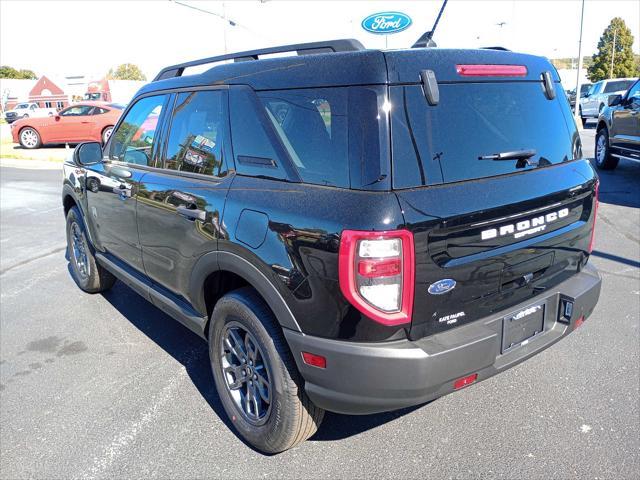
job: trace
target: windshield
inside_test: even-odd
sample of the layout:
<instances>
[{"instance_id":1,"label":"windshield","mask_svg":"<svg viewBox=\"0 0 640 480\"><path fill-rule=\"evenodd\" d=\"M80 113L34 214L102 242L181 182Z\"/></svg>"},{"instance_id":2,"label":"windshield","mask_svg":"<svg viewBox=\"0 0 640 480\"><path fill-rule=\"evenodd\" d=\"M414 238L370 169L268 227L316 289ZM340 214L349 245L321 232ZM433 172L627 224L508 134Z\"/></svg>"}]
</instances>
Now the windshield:
<instances>
[{"instance_id":1,"label":"windshield","mask_svg":"<svg viewBox=\"0 0 640 480\"><path fill-rule=\"evenodd\" d=\"M21 104L19 104L14 108L17 109L25 109L29 107L29 104L25 103Z\"/></svg>"},{"instance_id":2,"label":"windshield","mask_svg":"<svg viewBox=\"0 0 640 480\"><path fill-rule=\"evenodd\" d=\"M100 100L101 96L101 93L86 93L83 98L84 100L91 101Z\"/></svg>"},{"instance_id":3,"label":"windshield","mask_svg":"<svg viewBox=\"0 0 640 480\"><path fill-rule=\"evenodd\" d=\"M618 92L626 91L634 82L634 80L622 80L618 81L611 81L607 83L604 89L603 93L607 93Z\"/></svg>"},{"instance_id":4,"label":"windshield","mask_svg":"<svg viewBox=\"0 0 640 480\"><path fill-rule=\"evenodd\" d=\"M573 159L573 142L578 140L567 102L563 95L548 101L539 82L504 82L500 83L460 83L439 85L440 100L438 105L430 106L426 101L422 87L418 85L391 87L393 184L395 189L468 180L518 172ZM524 160L512 152L535 151ZM556 92L562 94L561 89L556 84Z\"/></svg>"}]
</instances>

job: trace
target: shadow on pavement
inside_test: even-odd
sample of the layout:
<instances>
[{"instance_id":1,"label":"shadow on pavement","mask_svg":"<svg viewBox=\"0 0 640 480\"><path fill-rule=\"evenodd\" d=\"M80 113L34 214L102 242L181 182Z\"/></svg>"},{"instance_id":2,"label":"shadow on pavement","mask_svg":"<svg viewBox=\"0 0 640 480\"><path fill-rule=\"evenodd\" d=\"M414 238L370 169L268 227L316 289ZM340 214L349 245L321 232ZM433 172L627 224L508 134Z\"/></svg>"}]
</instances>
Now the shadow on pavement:
<instances>
[{"instance_id":1,"label":"shadow on pavement","mask_svg":"<svg viewBox=\"0 0 640 480\"><path fill-rule=\"evenodd\" d=\"M602 251L594 250L591 255L609 260L627 265L638 268L640 268L640 262L630 259L616 255L603 252Z\"/></svg>"},{"instance_id":2,"label":"shadow on pavement","mask_svg":"<svg viewBox=\"0 0 640 480\"><path fill-rule=\"evenodd\" d=\"M599 196L599 201L603 203L619 205L629 207L640 208L640 164L626 160L621 160L615 170L598 170L593 160L592 165L597 172L600 179Z\"/></svg>"},{"instance_id":3,"label":"shadow on pavement","mask_svg":"<svg viewBox=\"0 0 640 480\"><path fill-rule=\"evenodd\" d=\"M210 367L207 342L199 337L140 296L124 284L118 280L110 291L102 293L103 297L140 331L184 366L189 377L198 391L228 428L235 432L233 425L229 420L218 397ZM312 439L316 441L329 441L347 438L377 427L411 412L420 407L413 407L397 411L375 415L357 416L350 416L327 413L320 429ZM256 449L245 443L249 448Z\"/></svg>"}]
</instances>

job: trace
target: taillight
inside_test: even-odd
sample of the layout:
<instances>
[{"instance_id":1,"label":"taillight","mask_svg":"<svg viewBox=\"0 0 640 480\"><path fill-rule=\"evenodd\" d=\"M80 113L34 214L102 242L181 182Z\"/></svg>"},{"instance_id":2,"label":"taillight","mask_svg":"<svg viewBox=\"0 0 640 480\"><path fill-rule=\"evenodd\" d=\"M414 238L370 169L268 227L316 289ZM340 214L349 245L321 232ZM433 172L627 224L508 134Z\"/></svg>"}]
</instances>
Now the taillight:
<instances>
[{"instance_id":1,"label":"taillight","mask_svg":"<svg viewBox=\"0 0 640 480\"><path fill-rule=\"evenodd\" d=\"M406 230L374 232L346 230L342 232L339 253L339 279L341 291L347 300L366 316L384 325L397 325L411 322L414 290L414 246L412 233Z\"/></svg>"},{"instance_id":2,"label":"taillight","mask_svg":"<svg viewBox=\"0 0 640 480\"><path fill-rule=\"evenodd\" d=\"M599 180L596 180L594 191L593 218L594 216L592 227L591 235L588 250L590 255L593 250L594 246L595 234L595 227L597 218L597 214L599 199Z\"/></svg>"},{"instance_id":3,"label":"taillight","mask_svg":"<svg viewBox=\"0 0 640 480\"><path fill-rule=\"evenodd\" d=\"M527 68L523 65L506 65L484 64L469 64L467 65L456 65L456 71L461 76L496 76L519 77L527 75Z\"/></svg>"}]
</instances>

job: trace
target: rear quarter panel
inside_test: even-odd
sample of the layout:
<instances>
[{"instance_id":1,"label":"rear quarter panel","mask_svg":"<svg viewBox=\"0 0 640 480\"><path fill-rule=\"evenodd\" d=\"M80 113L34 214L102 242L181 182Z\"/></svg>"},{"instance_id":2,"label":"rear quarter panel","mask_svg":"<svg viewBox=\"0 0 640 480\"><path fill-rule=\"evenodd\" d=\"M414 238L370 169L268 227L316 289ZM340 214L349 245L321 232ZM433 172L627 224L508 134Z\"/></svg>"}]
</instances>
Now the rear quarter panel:
<instances>
[{"instance_id":1,"label":"rear quarter panel","mask_svg":"<svg viewBox=\"0 0 640 480\"><path fill-rule=\"evenodd\" d=\"M400 228L404 222L396 197L393 193L359 191L236 176L229 190L223 217L219 250L240 256L258 268L276 288L289 307L303 332L314 336L350 340L384 340L404 335L402 328L383 326L363 316L347 302L341 293L338 281L338 250L342 229L369 230L390 230ZM263 219L258 227L247 224L245 219Z\"/></svg>"}]
</instances>

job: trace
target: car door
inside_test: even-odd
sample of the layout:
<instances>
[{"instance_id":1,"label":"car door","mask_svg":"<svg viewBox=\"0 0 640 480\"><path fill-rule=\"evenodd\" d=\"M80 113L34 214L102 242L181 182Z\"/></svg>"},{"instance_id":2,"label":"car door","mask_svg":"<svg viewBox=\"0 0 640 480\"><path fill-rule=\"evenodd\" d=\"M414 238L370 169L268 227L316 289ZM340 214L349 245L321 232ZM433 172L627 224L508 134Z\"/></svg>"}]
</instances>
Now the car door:
<instances>
[{"instance_id":1,"label":"car door","mask_svg":"<svg viewBox=\"0 0 640 480\"><path fill-rule=\"evenodd\" d=\"M122 261L142 273L144 272L137 226L136 203L144 187L142 182L149 166L154 165L160 142L156 131L162 119L162 113L169 99L169 95L154 95L141 98L130 107L112 135L104 150L102 163L87 167L86 182L88 213L94 241L99 249L114 258Z\"/></svg>"},{"instance_id":2,"label":"car door","mask_svg":"<svg viewBox=\"0 0 640 480\"><path fill-rule=\"evenodd\" d=\"M220 221L223 211L227 191L232 180L226 160L231 159L227 107L227 87L222 88L175 93L173 112L167 118L166 145L162 154L162 167L149 170L142 180L138 200L138 227L145 270L150 279L177 300L183 300L193 306L189 284L191 273L196 262L203 254L217 250L217 239L224 234Z\"/></svg>"},{"instance_id":3,"label":"car door","mask_svg":"<svg viewBox=\"0 0 640 480\"><path fill-rule=\"evenodd\" d=\"M598 95L601 91L603 86L603 82L595 82L592 86L588 93L588 96L584 98L582 104L581 103L583 116L593 116L597 115Z\"/></svg>"},{"instance_id":4,"label":"car door","mask_svg":"<svg viewBox=\"0 0 640 480\"><path fill-rule=\"evenodd\" d=\"M90 119L90 115L94 107L91 105L74 105L63 110L48 122L48 132L47 137L50 142L75 142L87 139L86 133L90 128L91 124Z\"/></svg>"},{"instance_id":5,"label":"car door","mask_svg":"<svg viewBox=\"0 0 640 480\"><path fill-rule=\"evenodd\" d=\"M623 98L620 104L613 108L611 130L610 134L611 140L611 147L616 150L619 150L623 156L632 152L638 154L640 151L640 81L637 81L629 90Z\"/></svg>"}]
</instances>

